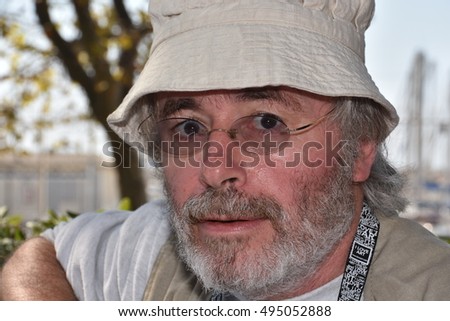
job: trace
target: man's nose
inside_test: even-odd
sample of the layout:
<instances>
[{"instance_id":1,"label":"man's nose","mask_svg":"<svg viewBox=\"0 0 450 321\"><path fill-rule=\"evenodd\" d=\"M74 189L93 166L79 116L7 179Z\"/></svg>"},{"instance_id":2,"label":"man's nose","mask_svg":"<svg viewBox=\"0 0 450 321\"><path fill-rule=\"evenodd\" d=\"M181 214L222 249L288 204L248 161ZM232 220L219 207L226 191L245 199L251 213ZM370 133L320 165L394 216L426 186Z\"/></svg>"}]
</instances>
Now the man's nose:
<instances>
[{"instance_id":1,"label":"man's nose","mask_svg":"<svg viewBox=\"0 0 450 321\"><path fill-rule=\"evenodd\" d=\"M201 179L202 183L209 187L216 189L225 189L231 187L238 187L244 185L247 177L246 169L240 166L242 155L240 149L240 142L232 139L227 131L220 130L211 132L208 141L202 151L201 172Z\"/></svg>"}]
</instances>

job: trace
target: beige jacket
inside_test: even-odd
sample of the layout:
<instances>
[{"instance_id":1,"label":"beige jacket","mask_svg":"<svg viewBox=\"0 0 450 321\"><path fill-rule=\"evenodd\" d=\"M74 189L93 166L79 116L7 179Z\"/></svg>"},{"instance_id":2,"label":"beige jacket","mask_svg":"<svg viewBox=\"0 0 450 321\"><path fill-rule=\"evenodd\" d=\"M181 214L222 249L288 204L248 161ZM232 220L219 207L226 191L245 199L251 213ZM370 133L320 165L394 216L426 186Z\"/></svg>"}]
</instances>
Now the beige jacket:
<instances>
[{"instance_id":1,"label":"beige jacket","mask_svg":"<svg viewBox=\"0 0 450 321\"><path fill-rule=\"evenodd\" d=\"M397 217L388 217L377 215L380 222L380 233L364 291L364 300L450 300L450 246L437 238L415 222ZM193 274L188 271L176 255L173 243L168 241L162 249L150 277L144 296L144 300L208 300L210 295L204 292L201 285Z\"/></svg>"}]
</instances>

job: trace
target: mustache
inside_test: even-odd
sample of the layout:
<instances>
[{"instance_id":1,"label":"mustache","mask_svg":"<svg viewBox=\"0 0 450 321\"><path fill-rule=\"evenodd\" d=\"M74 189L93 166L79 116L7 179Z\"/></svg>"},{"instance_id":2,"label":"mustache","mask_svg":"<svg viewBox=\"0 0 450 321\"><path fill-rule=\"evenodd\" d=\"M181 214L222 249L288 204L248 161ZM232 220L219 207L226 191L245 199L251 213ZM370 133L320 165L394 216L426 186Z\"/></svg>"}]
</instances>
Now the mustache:
<instances>
[{"instance_id":1,"label":"mustache","mask_svg":"<svg viewBox=\"0 0 450 321\"><path fill-rule=\"evenodd\" d=\"M230 189L222 190L209 189L201 194L193 196L187 200L181 209L182 217L185 217L191 223L196 223L216 217L226 218L230 220L261 219L267 219L274 221L284 219L285 215L281 205L273 198L266 196L249 196L231 187Z\"/></svg>"}]
</instances>

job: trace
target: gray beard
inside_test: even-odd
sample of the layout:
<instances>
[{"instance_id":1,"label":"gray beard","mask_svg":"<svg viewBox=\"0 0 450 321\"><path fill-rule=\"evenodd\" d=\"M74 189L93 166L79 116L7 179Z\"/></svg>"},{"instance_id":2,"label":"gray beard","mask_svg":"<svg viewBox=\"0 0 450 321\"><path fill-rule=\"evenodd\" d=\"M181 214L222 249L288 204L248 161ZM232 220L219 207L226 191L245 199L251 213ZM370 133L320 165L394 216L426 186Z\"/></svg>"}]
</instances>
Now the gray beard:
<instances>
[{"instance_id":1,"label":"gray beard","mask_svg":"<svg viewBox=\"0 0 450 321\"><path fill-rule=\"evenodd\" d=\"M304 177L291 184L291 189L298 192L296 198L296 208L289 209L290 214L274 199L265 195L254 197L246 195L232 188L224 191L210 189L201 194L191 198L183 205L179 207L174 202L170 192L170 187L166 182L166 191L170 209L172 226L178 239L178 248L179 256L198 277L206 289L216 292L227 292L242 299L262 300L295 290L302 283L312 277L316 269L332 251L348 230L354 214L354 204L351 183L351 171L349 167L343 168L329 168L325 177ZM245 237L232 239L215 237L200 240L193 235L191 225L211 213L236 216L236 212L243 218L250 214L255 218L255 213L270 220L276 233L274 239L254 251L248 251L247 247L249 239Z\"/></svg>"}]
</instances>

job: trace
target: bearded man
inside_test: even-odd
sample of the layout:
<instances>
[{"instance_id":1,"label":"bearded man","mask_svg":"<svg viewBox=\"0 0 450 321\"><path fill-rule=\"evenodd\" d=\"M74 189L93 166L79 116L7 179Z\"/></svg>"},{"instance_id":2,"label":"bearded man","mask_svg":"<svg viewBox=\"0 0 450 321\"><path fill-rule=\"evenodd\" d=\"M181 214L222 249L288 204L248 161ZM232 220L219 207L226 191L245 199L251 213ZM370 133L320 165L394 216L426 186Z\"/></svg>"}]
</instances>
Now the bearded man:
<instances>
[{"instance_id":1,"label":"bearded man","mask_svg":"<svg viewBox=\"0 0 450 321\"><path fill-rule=\"evenodd\" d=\"M263 0L204 0L172 1L152 0L150 10L155 36L149 59L140 77L121 105L108 119L111 127L127 141L152 157L164 184L167 199L149 203L133 212L109 212L102 214L85 214L28 242L10 259L3 272L3 296L8 299L159 300L450 300L450 248L417 224L397 217L407 203L401 195L404 180L384 157L384 141L399 121L395 109L379 92L364 66L364 34L373 16L375 2L366 0L333 1Z\"/></svg>"}]
</instances>

